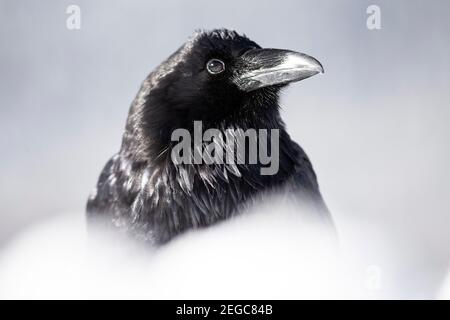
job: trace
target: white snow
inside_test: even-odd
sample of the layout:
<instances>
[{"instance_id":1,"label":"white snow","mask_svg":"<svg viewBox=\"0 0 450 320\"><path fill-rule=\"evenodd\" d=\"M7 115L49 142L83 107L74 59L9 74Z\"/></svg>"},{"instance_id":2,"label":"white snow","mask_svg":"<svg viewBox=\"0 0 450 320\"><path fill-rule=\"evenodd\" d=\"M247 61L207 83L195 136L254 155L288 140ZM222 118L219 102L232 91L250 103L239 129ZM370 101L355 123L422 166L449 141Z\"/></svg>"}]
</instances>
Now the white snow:
<instances>
[{"instance_id":1,"label":"white snow","mask_svg":"<svg viewBox=\"0 0 450 320\"><path fill-rule=\"evenodd\" d=\"M144 247L118 234L103 234L93 237L87 235L83 214L69 214L45 221L24 231L9 243L0 257L0 298L62 299L71 298L140 298L159 299L168 298L191 299L207 299L224 298L235 299L361 298L389 297L394 294L386 283L389 271L383 265L386 255L379 242L375 251L358 248L358 237L377 238L372 229L348 224L340 229L348 236L341 237L339 245L333 237L320 227L309 221L294 208L281 207L275 203L273 207L267 207L206 229L191 232L177 238L169 244L157 250ZM377 250L383 254L374 254Z\"/></svg>"}]
</instances>

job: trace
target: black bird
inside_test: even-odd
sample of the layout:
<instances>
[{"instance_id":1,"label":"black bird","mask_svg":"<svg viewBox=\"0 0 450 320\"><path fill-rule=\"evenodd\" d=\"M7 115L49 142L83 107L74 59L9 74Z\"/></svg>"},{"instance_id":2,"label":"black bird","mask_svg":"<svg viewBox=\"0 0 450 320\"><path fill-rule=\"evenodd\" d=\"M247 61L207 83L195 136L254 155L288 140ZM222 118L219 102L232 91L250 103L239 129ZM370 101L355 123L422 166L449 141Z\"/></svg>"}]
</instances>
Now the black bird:
<instances>
[{"instance_id":1,"label":"black bird","mask_svg":"<svg viewBox=\"0 0 450 320\"><path fill-rule=\"evenodd\" d=\"M331 221L328 211L320 193L315 173L307 156L300 146L291 140L280 117L278 100L280 89L291 82L298 81L323 72L323 67L317 60L307 55L288 50L264 49L247 37L225 29L197 32L180 48L150 74L144 81L130 109L120 151L109 160L100 175L97 186L87 203L87 214L91 221L100 221L157 245L165 243L183 231L207 226L241 213L252 203L260 201L268 195L277 193L285 195L301 207L305 204L314 208L317 216L326 221ZM272 175L261 175L262 164L175 164L171 158L171 151L174 146L171 135L175 129L182 128L193 131L193 121L202 121L203 129L216 128L224 133L228 129L279 129L279 171Z\"/></svg>"}]
</instances>

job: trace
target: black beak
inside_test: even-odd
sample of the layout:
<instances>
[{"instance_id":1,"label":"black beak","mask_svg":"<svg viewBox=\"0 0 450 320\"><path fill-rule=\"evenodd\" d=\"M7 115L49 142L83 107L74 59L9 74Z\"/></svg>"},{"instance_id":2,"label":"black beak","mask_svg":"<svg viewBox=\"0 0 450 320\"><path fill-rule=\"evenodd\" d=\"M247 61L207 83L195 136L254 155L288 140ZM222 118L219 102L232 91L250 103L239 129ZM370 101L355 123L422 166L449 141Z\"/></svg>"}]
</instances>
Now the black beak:
<instances>
[{"instance_id":1,"label":"black beak","mask_svg":"<svg viewBox=\"0 0 450 320\"><path fill-rule=\"evenodd\" d=\"M236 85L242 90L249 92L261 88L276 85L280 85L303 80L319 73L323 73L324 70L320 62L314 58L305 54L287 50L273 49L253 49L248 51L241 56L241 60L242 64L233 80Z\"/></svg>"}]
</instances>

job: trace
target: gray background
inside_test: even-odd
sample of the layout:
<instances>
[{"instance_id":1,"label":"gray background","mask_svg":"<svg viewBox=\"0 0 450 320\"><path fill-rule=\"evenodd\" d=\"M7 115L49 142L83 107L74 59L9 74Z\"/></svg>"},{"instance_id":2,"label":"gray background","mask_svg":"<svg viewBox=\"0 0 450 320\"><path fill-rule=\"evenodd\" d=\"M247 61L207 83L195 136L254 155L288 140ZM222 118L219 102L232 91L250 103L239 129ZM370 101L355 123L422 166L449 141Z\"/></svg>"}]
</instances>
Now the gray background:
<instances>
[{"instance_id":1,"label":"gray background","mask_svg":"<svg viewBox=\"0 0 450 320\"><path fill-rule=\"evenodd\" d=\"M450 259L449 208L450 154L449 137L450 39L450 1L318 1L137 1L2 1L0 5L0 148L1 152L0 181L0 248L25 226L49 216L69 211L83 212L86 198L106 160L118 149L129 105L145 76L166 57L181 45L196 28L226 27L244 33L263 46L294 49L313 55L323 63L326 73L292 86L282 95L283 115L290 133L307 151L317 171L322 190L338 225L341 219L352 219L380 226L391 240L390 247L404 261L401 281L414 292L425 292L427 288L435 288L441 279ZM366 9L371 3L381 6L382 30L370 31L366 28ZM70 3L81 6L81 30L71 31L66 28L66 8Z\"/></svg>"}]
</instances>

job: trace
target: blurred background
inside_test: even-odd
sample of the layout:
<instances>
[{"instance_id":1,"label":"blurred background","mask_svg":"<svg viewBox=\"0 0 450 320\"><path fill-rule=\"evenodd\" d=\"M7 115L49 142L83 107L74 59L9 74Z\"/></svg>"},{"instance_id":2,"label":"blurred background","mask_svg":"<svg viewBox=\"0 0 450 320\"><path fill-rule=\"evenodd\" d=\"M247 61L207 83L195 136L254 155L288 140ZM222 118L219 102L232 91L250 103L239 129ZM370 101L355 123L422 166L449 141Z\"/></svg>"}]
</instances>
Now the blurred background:
<instances>
[{"instance_id":1,"label":"blurred background","mask_svg":"<svg viewBox=\"0 0 450 320\"><path fill-rule=\"evenodd\" d=\"M14 1L0 0L0 148L1 152L0 181L0 251L24 228L41 220L65 212L83 212L87 197L107 159L118 150L129 106L142 81L150 71L175 50L197 29L228 28L244 33L263 47L287 48L309 54L321 61L325 68L325 74L291 86L282 96L283 116L292 136L308 153L317 172L322 191L339 229L340 222L349 219L382 228L388 246L400 263L396 280L412 298L430 297L443 279L450 260L450 142L450 19L450 2L354 0L205 1L105 1ZM381 8L381 30L368 30L366 23L368 6L374 4ZM72 31L66 27L68 5L77 5L81 10L81 29ZM369 235L361 232L361 243Z\"/></svg>"}]
</instances>

